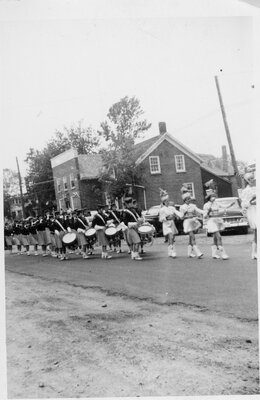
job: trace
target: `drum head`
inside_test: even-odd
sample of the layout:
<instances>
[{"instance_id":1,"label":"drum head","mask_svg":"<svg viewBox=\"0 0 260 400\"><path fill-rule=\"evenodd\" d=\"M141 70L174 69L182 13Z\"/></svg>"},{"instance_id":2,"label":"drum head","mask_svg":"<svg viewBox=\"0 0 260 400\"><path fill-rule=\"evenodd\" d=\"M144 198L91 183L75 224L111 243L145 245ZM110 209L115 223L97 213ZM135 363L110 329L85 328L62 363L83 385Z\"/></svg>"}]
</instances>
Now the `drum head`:
<instances>
[{"instance_id":1,"label":"drum head","mask_svg":"<svg viewBox=\"0 0 260 400\"><path fill-rule=\"evenodd\" d=\"M113 236L115 235L117 231L115 227L109 227L111 228L107 228L105 231L105 234L108 236Z\"/></svg>"},{"instance_id":2,"label":"drum head","mask_svg":"<svg viewBox=\"0 0 260 400\"><path fill-rule=\"evenodd\" d=\"M62 239L62 240L65 244L69 244L73 243L76 239L76 234L73 232L69 233L66 233Z\"/></svg>"},{"instance_id":3,"label":"drum head","mask_svg":"<svg viewBox=\"0 0 260 400\"><path fill-rule=\"evenodd\" d=\"M143 225L139 227L138 230L139 232L144 234L151 233L153 229L152 228L151 226L147 225Z\"/></svg>"},{"instance_id":4,"label":"drum head","mask_svg":"<svg viewBox=\"0 0 260 400\"><path fill-rule=\"evenodd\" d=\"M90 237L94 236L96 234L96 230L93 228L88 229L85 233L85 236Z\"/></svg>"}]
</instances>

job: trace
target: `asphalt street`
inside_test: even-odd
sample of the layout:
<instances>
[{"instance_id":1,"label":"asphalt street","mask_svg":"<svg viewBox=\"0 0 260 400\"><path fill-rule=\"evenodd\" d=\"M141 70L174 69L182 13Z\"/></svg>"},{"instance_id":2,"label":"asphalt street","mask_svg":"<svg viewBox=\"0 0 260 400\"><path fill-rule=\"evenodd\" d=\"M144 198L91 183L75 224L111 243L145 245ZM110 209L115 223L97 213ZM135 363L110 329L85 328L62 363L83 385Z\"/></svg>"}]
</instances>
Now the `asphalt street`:
<instances>
[{"instance_id":1,"label":"asphalt street","mask_svg":"<svg viewBox=\"0 0 260 400\"><path fill-rule=\"evenodd\" d=\"M173 305L181 305L201 311L208 311L235 318L251 321L255 321L258 317L257 262L250 259L250 246L251 234L247 235L227 236L223 238L227 252L230 256L230 260L212 260L210 247L212 239L199 234L197 241L204 254L203 259L188 259L187 254L187 237L183 236L176 239L177 259L167 257L167 246L162 238L155 239L154 246L144 248L146 252L142 261L132 261L127 253L127 249L123 245L124 253L114 254L112 260L101 260L99 247L91 259L85 260L75 254L71 254L69 262L50 257L18 255L10 255L6 253L5 264L6 270L15 273L27 275L53 282L65 282L76 287L95 288L113 296L124 296L141 300L145 299L158 304Z\"/></svg>"}]
</instances>

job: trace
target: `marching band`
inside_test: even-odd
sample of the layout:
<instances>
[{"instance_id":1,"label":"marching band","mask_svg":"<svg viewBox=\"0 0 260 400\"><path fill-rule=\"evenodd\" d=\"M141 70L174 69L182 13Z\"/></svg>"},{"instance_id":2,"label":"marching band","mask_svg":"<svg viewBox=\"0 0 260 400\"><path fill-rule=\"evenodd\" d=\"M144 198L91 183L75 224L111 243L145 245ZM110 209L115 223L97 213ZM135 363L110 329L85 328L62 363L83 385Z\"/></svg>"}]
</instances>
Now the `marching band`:
<instances>
[{"instance_id":1,"label":"marching band","mask_svg":"<svg viewBox=\"0 0 260 400\"><path fill-rule=\"evenodd\" d=\"M14 254L31 256L30 247L34 246L32 251L35 256L39 255L39 247L41 247L41 253L43 257L50 256L58 258L62 261L68 259L71 253L81 255L83 259L90 259L96 247L101 247L101 259L107 260L112 258L111 252L122 253L121 246L123 239L128 247L128 252L132 260L141 261L145 246L150 246L154 243L155 227L145 220L145 215L138 206L136 200L131 197L124 197L124 210L118 210L115 204L111 204L110 208L106 205L99 204L93 217L86 215L85 210L75 210L68 212L57 211L52 213L48 211L43 216L35 217L29 217L24 220L11 223L6 222L4 228L5 247L10 253L14 253L14 245L18 248ZM218 206L215 201L217 194L215 189L207 181L205 203L203 209L199 209L195 204L189 191L184 183L181 189L183 204L178 212L173 203L169 200L169 196L166 190L160 189L161 206L159 213L159 220L162 224L163 233L168 243L168 257L176 258L175 236L179 233L173 221L177 218L183 220L184 233L189 236L188 249L188 257L201 259L203 254L196 244L195 234L202 225L201 220L207 223L207 231L213 235L212 258L225 260L229 258L222 244L221 232L225 227L222 219L214 216L218 213ZM240 195L243 209L247 216L250 226L253 230L254 236L252 246L252 259L257 259L256 195L255 187L253 183L255 173L251 172L244 175L246 186L242 191ZM219 249L221 257L216 253ZM234 205L232 203L224 208Z\"/></svg>"}]
</instances>

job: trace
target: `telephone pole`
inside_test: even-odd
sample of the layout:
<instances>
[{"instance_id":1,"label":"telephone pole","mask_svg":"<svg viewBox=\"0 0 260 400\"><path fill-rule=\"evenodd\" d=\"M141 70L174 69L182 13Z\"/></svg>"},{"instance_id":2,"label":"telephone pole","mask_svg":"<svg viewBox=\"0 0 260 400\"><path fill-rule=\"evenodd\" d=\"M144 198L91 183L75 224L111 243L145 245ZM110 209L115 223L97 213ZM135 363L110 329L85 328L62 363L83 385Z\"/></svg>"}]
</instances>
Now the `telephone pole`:
<instances>
[{"instance_id":1,"label":"telephone pole","mask_svg":"<svg viewBox=\"0 0 260 400\"><path fill-rule=\"evenodd\" d=\"M16 156L16 160L18 172L19 184L20 190L20 194L22 209L22 217L23 219L25 214L24 211L24 201L22 189L22 183L20 171L19 166L18 159Z\"/></svg>"},{"instance_id":2,"label":"telephone pole","mask_svg":"<svg viewBox=\"0 0 260 400\"><path fill-rule=\"evenodd\" d=\"M219 85L218 78L219 77L215 76L215 81L217 89L219 99L222 115L226 133L227 139L229 146L232 163L238 188L242 187L241 186L241 179L240 179L238 170L235 156L233 147L230 133L228 125L225 111L223 103Z\"/></svg>"}]
</instances>

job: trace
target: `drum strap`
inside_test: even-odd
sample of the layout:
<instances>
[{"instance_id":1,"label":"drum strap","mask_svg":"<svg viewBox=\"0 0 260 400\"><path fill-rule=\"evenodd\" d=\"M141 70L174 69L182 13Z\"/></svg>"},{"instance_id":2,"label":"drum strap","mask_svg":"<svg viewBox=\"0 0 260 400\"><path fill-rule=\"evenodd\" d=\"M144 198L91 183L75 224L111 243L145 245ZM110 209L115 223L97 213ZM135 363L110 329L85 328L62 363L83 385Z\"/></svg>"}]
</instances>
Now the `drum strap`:
<instances>
[{"instance_id":1,"label":"drum strap","mask_svg":"<svg viewBox=\"0 0 260 400\"><path fill-rule=\"evenodd\" d=\"M111 213L114 217L119 224L120 222L119 220L113 211L111 209L110 211Z\"/></svg>"},{"instance_id":2,"label":"drum strap","mask_svg":"<svg viewBox=\"0 0 260 400\"><path fill-rule=\"evenodd\" d=\"M106 224L104 218L98 213L97 214L103 222L106 226Z\"/></svg>"},{"instance_id":3,"label":"drum strap","mask_svg":"<svg viewBox=\"0 0 260 400\"><path fill-rule=\"evenodd\" d=\"M63 231L66 231L63 226L62 226L58 220L55 220L57 224L61 227Z\"/></svg>"},{"instance_id":4,"label":"drum strap","mask_svg":"<svg viewBox=\"0 0 260 400\"><path fill-rule=\"evenodd\" d=\"M131 215L132 215L136 223L137 221L137 219L133 212L128 209L123 210L127 212Z\"/></svg>"},{"instance_id":5,"label":"drum strap","mask_svg":"<svg viewBox=\"0 0 260 400\"><path fill-rule=\"evenodd\" d=\"M79 217L78 219L82 224L86 229L87 227Z\"/></svg>"}]
</instances>

